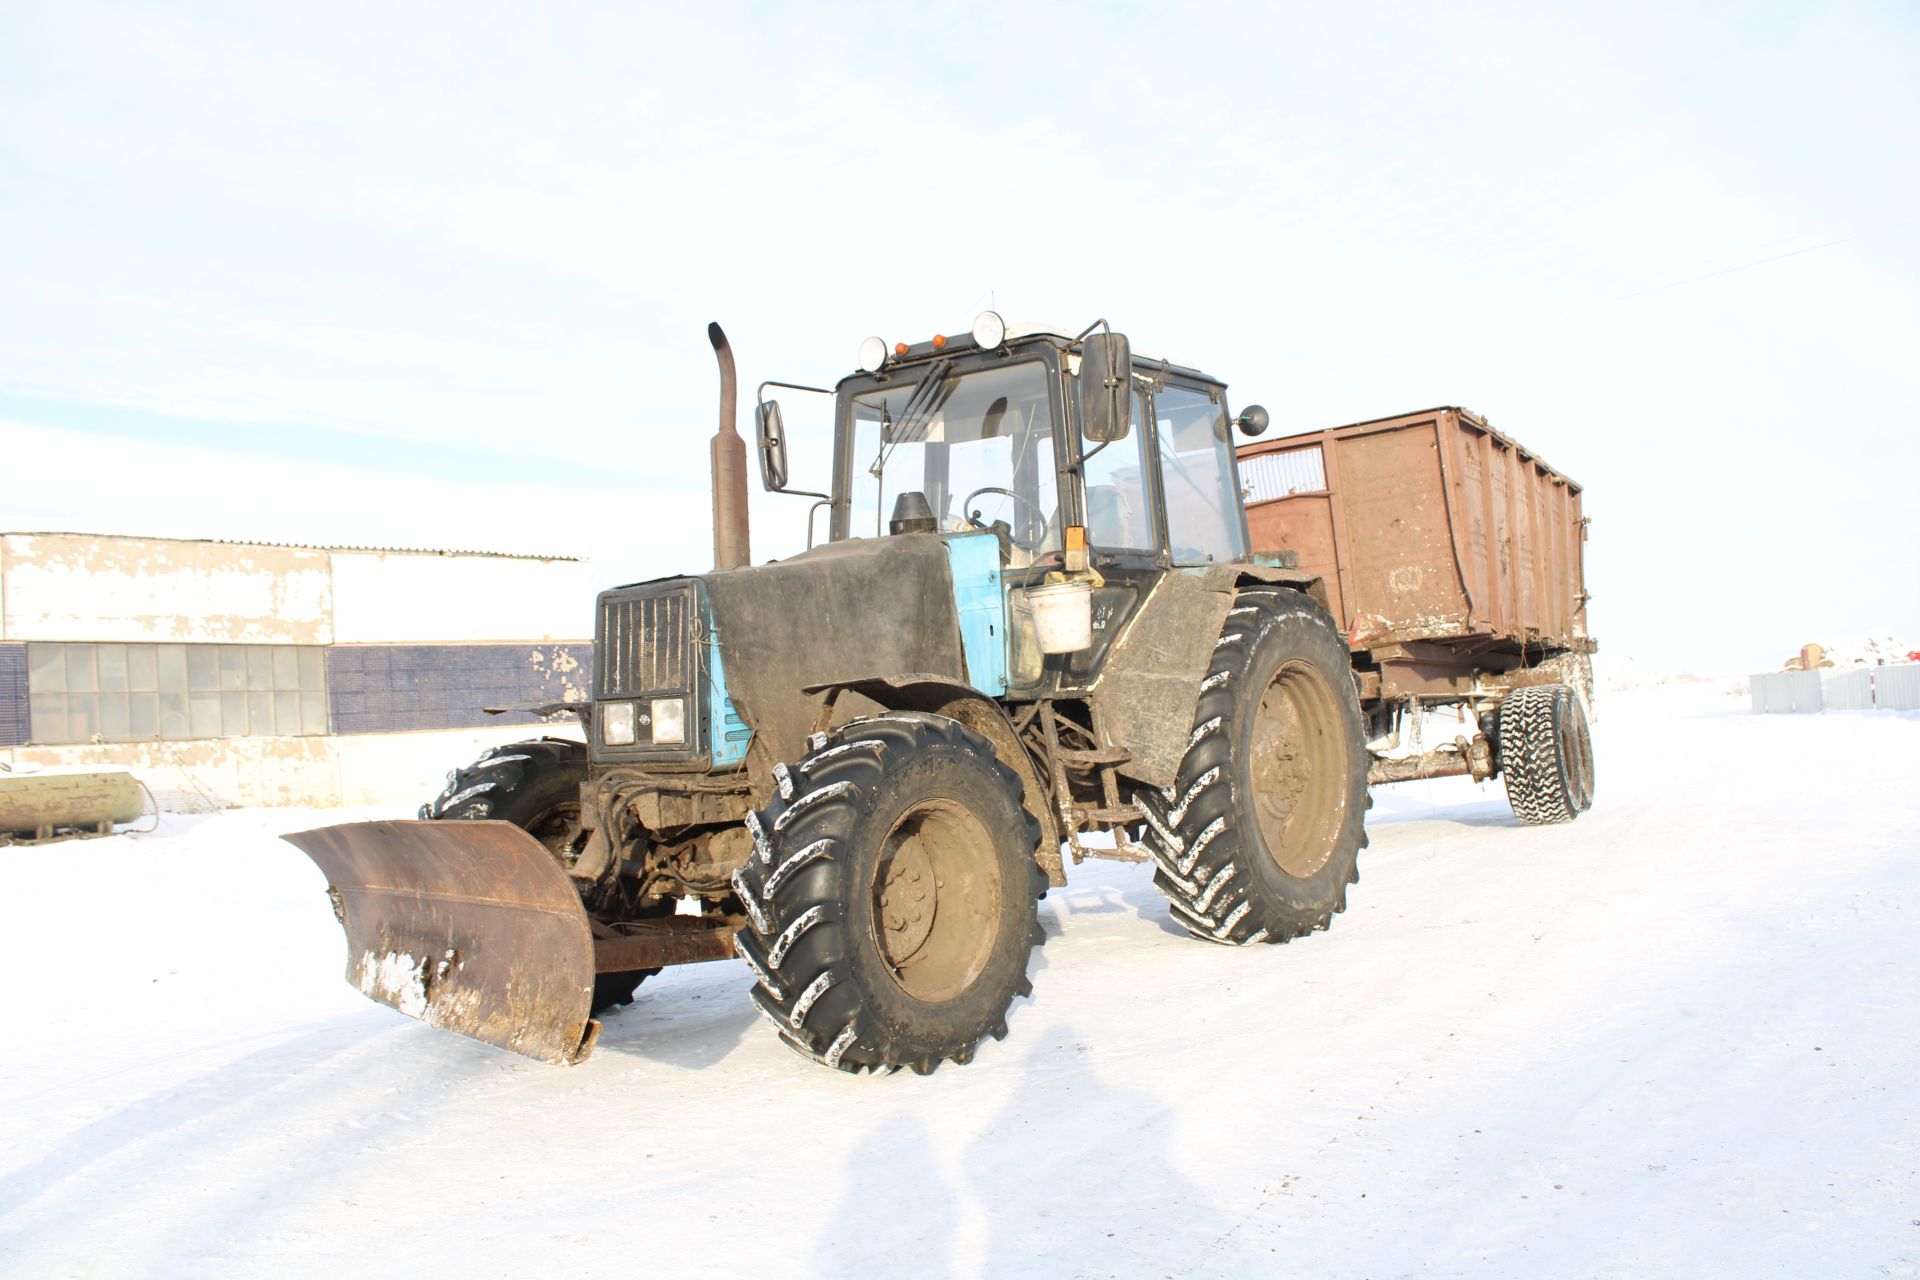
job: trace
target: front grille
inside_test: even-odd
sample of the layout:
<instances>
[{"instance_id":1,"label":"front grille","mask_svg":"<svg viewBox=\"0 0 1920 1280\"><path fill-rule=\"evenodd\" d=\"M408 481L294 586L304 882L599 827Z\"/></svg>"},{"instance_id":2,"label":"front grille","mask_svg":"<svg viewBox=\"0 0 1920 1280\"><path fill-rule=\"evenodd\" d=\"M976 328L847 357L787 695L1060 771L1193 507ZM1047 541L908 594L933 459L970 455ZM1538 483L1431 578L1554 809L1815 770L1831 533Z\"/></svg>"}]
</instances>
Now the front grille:
<instances>
[{"instance_id":1,"label":"front grille","mask_svg":"<svg viewBox=\"0 0 1920 1280\"><path fill-rule=\"evenodd\" d=\"M599 698L618 698L650 693L687 691L689 682L691 589L679 587L645 594L602 597L596 643L596 666Z\"/></svg>"}]
</instances>

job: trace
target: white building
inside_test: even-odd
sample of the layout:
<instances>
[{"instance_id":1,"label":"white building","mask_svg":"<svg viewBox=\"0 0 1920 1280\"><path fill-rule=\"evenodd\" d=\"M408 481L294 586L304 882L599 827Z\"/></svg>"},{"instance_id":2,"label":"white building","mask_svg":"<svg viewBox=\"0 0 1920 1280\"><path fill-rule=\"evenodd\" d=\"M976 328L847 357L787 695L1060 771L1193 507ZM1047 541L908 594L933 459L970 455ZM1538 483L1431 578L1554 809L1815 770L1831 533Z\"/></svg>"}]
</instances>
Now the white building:
<instances>
[{"instance_id":1,"label":"white building","mask_svg":"<svg viewBox=\"0 0 1920 1280\"><path fill-rule=\"evenodd\" d=\"M540 723L531 715L487 716L482 707L528 701L584 701L588 696L592 608L598 584L581 560L467 552L294 546L59 533L0 533L0 759L14 765L106 765L127 767L157 791L167 807L423 802L438 790L445 772L472 759L483 746L524 736L579 736L571 716Z\"/></svg>"}]
</instances>

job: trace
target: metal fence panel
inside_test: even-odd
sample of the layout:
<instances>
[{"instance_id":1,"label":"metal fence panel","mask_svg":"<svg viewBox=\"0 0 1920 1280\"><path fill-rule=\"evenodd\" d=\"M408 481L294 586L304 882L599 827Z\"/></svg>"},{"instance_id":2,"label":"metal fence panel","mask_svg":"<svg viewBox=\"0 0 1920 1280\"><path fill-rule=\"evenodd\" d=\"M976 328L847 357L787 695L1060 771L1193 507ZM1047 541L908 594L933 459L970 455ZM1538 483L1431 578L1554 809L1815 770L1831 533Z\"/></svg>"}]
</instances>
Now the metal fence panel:
<instances>
[{"instance_id":1,"label":"metal fence panel","mask_svg":"<svg viewBox=\"0 0 1920 1280\"><path fill-rule=\"evenodd\" d=\"M1790 693L1791 703L1789 710L1795 714L1819 713L1824 710L1823 683L1820 671L1785 672Z\"/></svg>"},{"instance_id":2,"label":"metal fence panel","mask_svg":"<svg viewBox=\"0 0 1920 1280\"><path fill-rule=\"evenodd\" d=\"M1884 709L1920 710L1920 663L1874 668L1876 705Z\"/></svg>"},{"instance_id":3,"label":"metal fence panel","mask_svg":"<svg viewBox=\"0 0 1920 1280\"><path fill-rule=\"evenodd\" d=\"M1748 679L1753 713L1816 713L1824 711L1887 709L1920 710L1920 664L1911 663L1867 668L1805 672L1790 671L1755 674Z\"/></svg>"},{"instance_id":4,"label":"metal fence panel","mask_svg":"<svg viewBox=\"0 0 1920 1280\"><path fill-rule=\"evenodd\" d=\"M1750 678L1750 692L1754 713L1820 713L1823 709L1821 672L1790 672L1760 673Z\"/></svg>"},{"instance_id":5,"label":"metal fence panel","mask_svg":"<svg viewBox=\"0 0 1920 1280\"><path fill-rule=\"evenodd\" d=\"M1874 707L1874 670L1866 668L1821 671L1821 698L1825 711L1870 710Z\"/></svg>"}]
</instances>

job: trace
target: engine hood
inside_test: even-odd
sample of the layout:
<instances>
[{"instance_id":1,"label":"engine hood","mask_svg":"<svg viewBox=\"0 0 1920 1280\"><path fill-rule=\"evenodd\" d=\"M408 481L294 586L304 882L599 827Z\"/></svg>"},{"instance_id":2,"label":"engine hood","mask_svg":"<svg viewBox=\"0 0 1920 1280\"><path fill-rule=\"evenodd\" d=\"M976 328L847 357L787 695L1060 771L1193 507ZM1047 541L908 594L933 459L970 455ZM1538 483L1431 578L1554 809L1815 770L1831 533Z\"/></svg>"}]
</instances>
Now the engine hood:
<instances>
[{"instance_id":1,"label":"engine hood","mask_svg":"<svg viewBox=\"0 0 1920 1280\"><path fill-rule=\"evenodd\" d=\"M942 539L930 533L833 542L787 560L701 574L709 602L715 642L723 659L729 696L753 733L747 762L759 788L775 763L800 759L820 701L801 691L810 686L865 677L922 674L965 680L966 666L949 558Z\"/></svg>"}]
</instances>

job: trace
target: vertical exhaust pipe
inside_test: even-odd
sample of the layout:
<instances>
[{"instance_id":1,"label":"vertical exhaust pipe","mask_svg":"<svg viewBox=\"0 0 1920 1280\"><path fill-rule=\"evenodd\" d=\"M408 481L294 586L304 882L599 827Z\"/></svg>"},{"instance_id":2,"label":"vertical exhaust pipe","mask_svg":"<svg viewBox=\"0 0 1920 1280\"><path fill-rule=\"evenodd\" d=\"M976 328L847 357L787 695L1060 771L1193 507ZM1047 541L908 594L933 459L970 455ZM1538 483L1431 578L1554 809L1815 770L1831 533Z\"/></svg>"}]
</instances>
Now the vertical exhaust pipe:
<instances>
[{"instance_id":1,"label":"vertical exhaust pipe","mask_svg":"<svg viewBox=\"0 0 1920 1280\"><path fill-rule=\"evenodd\" d=\"M721 392L719 427L711 443L711 473L714 532L715 568L723 569L749 565L750 561L745 445L737 430L737 379L730 344L718 323L709 323L708 334L719 365Z\"/></svg>"}]
</instances>

